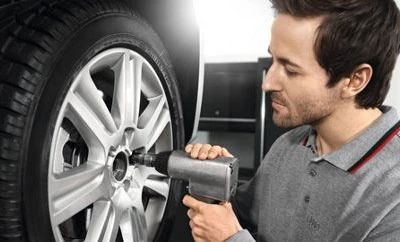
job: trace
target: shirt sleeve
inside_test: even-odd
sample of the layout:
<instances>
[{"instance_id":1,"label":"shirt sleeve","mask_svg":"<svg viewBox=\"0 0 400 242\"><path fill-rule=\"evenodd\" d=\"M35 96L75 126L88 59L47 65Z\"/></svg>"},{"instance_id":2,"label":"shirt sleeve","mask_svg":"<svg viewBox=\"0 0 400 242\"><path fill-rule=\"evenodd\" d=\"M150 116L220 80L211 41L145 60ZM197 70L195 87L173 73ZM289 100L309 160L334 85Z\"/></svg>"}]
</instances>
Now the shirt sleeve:
<instances>
[{"instance_id":1,"label":"shirt sleeve","mask_svg":"<svg viewBox=\"0 0 400 242\"><path fill-rule=\"evenodd\" d=\"M256 173L252 179L246 183L238 187L236 194L231 201L233 206L234 211L242 227L247 229L255 239L257 237L259 217L259 210L261 205L262 199L261 199L263 188L264 186L268 185L269 173L273 171L271 164L276 160L275 152L269 152L261 163Z\"/></svg>"},{"instance_id":2,"label":"shirt sleeve","mask_svg":"<svg viewBox=\"0 0 400 242\"><path fill-rule=\"evenodd\" d=\"M370 233L364 241L365 242L380 242L399 241L400 235L400 204L398 204L395 208L390 211L381 221Z\"/></svg>"},{"instance_id":3,"label":"shirt sleeve","mask_svg":"<svg viewBox=\"0 0 400 242\"><path fill-rule=\"evenodd\" d=\"M243 229L232 236L226 241L229 242L256 242L254 238L251 235L247 229Z\"/></svg>"},{"instance_id":4,"label":"shirt sleeve","mask_svg":"<svg viewBox=\"0 0 400 242\"><path fill-rule=\"evenodd\" d=\"M259 190L261 185L260 180L260 167L255 176L248 182L238 187L236 194L233 198L231 202L235 213L242 227L247 229L247 234L249 231L255 236L257 232L258 217L258 213L260 198L259 199L260 194Z\"/></svg>"},{"instance_id":5,"label":"shirt sleeve","mask_svg":"<svg viewBox=\"0 0 400 242\"><path fill-rule=\"evenodd\" d=\"M252 179L246 183L238 187L236 194L231 201L235 213L242 227L247 229L243 233L251 235L257 239L258 232L261 234L265 231L257 231L266 228L258 228L259 218L259 210L266 204L260 204L264 202L262 198L264 196L263 191L270 183L270 175L275 173L278 166L280 158L286 151L287 144L286 143L288 139L292 142L293 138L289 137L296 137L300 140L304 135L304 134L309 132L309 127L305 127L298 131L295 135L291 134L291 131L283 135L275 141L258 168L256 173ZM239 234L236 236L243 236L245 235Z\"/></svg>"}]
</instances>

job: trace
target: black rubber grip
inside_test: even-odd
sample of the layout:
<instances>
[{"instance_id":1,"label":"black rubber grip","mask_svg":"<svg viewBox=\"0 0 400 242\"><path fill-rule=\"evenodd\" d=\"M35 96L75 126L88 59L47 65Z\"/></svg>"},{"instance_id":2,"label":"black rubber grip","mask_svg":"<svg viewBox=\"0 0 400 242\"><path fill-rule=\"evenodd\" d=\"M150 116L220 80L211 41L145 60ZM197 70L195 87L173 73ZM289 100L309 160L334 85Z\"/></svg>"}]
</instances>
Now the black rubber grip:
<instances>
[{"instance_id":1,"label":"black rubber grip","mask_svg":"<svg viewBox=\"0 0 400 242\"><path fill-rule=\"evenodd\" d=\"M168 176L168 164L169 158L172 152L173 151L164 151L166 152L161 152L157 154L156 153L156 158L154 164L153 164L156 170L159 172Z\"/></svg>"}]
</instances>

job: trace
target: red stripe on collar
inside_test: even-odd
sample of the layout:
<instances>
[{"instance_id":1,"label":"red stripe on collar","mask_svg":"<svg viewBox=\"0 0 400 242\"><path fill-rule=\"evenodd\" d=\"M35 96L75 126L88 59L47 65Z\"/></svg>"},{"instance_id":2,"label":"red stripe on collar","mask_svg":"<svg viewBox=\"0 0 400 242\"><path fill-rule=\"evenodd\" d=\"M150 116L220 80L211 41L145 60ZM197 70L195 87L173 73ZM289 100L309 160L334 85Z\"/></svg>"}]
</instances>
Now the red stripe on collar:
<instances>
[{"instance_id":1,"label":"red stripe on collar","mask_svg":"<svg viewBox=\"0 0 400 242\"><path fill-rule=\"evenodd\" d=\"M310 137L310 133L308 132L300 141L300 143L302 146L306 146L308 142L308 140Z\"/></svg>"},{"instance_id":2,"label":"red stripe on collar","mask_svg":"<svg viewBox=\"0 0 400 242\"><path fill-rule=\"evenodd\" d=\"M302 140L301 144L304 146L306 146L308 142L309 138L309 134L307 134L305 138Z\"/></svg>"},{"instance_id":3,"label":"red stripe on collar","mask_svg":"<svg viewBox=\"0 0 400 242\"><path fill-rule=\"evenodd\" d=\"M394 125L368 152L357 162L351 167L347 170L352 174L356 174L355 173L368 162L384 148L386 144L388 144L400 131L400 121Z\"/></svg>"}]
</instances>

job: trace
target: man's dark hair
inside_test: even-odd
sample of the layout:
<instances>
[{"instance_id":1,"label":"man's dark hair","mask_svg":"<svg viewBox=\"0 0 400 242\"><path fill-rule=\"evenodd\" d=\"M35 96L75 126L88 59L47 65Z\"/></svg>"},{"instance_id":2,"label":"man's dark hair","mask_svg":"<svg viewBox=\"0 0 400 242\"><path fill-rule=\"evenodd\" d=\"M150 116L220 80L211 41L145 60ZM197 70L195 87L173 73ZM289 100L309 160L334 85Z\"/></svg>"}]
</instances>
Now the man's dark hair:
<instances>
[{"instance_id":1,"label":"man's dark hair","mask_svg":"<svg viewBox=\"0 0 400 242\"><path fill-rule=\"evenodd\" d=\"M374 70L370 82L364 90L356 96L356 102L364 108L379 107L383 102L389 90L391 76L400 50L400 14L398 8L393 0L274 0L270 0L276 12L302 18L324 16L323 21L317 31L316 40L314 44L314 52L319 65L327 71L330 77L328 86L333 87L342 77L348 77L357 66L364 63L370 64Z\"/></svg>"}]
</instances>

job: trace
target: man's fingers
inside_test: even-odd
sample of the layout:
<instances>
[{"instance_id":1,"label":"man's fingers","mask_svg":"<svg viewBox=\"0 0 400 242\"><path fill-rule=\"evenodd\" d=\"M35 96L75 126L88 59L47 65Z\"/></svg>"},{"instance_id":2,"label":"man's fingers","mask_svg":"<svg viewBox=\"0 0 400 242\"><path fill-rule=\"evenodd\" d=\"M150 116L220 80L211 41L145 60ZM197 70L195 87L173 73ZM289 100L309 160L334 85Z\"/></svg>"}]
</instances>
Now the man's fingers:
<instances>
[{"instance_id":1,"label":"man's fingers","mask_svg":"<svg viewBox=\"0 0 400 242\"><path fill-rule=\"evenodd\" d=\"M187 146L186 144L185 151L186 153L190 153L191 152L194 145L192 144L188 144Z\"/></svg>"},{"instance_id":2,"label":"man's fingers","mask_svg":"<svg viewBox=\"0 0 400 242\"><path fill-rule=\"evenodd\" d=\"M202 144L195 144L192 149L190 155L192 158L197 158L201 147L202 147Z\"/></svg>"},{"instance_id":3,"label":"man's fingers","mask_svg":"<svg viewBox=\"0 0 400 242\"><path fill-rule=\"evenodd\" d=\"M209 151L210 150L212 146L209 144L205 144L200 148L198 157L196 158L203 160L207 159Z\"/></svg>"},{"instance_id":4,"label":"man's fingers","mask_svg":"<svg viewBox=\"0 0 400 242\"><path fill-rule=\"evenodd\" d=\"M187 215L191 220L193 218L195 213L194 214L194 210L190 209L188 209Z\"/></svg>"},{"instance_id":5,"label":"man's fingers","mask_svg":"<svg viewBox=\"0 0 400 242\"><path fill-rule=\"evenodd\" d=\"M232 210L232 206L230 202L221 202L220 205L221 205L231 210Z\"/></svg>"},{"instance_id":6,"label":"man's fingers","mask_svg":"<svg viewBox=\"0 0 400 242\"><path fill-rule=\"evenodd\" d=\"M183 199L183 204L188 207L194 210L195 211L199 211L202 204L203 203L199 201L189 195L185 195L185 197Z\"/></svg>"},{"instance_id":7,"label":"man's fingers","mask_svg":"<svg viewBox=\"0 0 400 242\"><path fill-rule=\"evenodd\" d=\"M233 156L226 148L222 148L222 156L229 157L233 157Z\"/></svg>"},{"instance_id":8,"label":"man's fingers","mask_svg":"<svg viewBox=\"0 0 400 242\"><path fill-rule=\"evenodd\" d=\"M208 159L214 159L219 156L221 155L221 148L222 150L221 146L215 145L216 146L212 146L208 154Z\"/></svg>"},{"instance_id":9,"label":"man's fingers","mask_svg":"<svg viewBox=\"0 0 400 242\"><path fill-rule=\"evenodd\" d=\"M202 242L204 241L201 235L202 235L201 230L197 229L199 228L193 227L191 233L195 242Z\"/></svg>"},{"instance_id":10,"label":"man's fingers","mask_svg":"<svg viewBox=\"0 0 400 242\"><path fill-rule=\"evenodd\" d=\"M191 220L190 219L189 224L190 228L193 229L194 227L195 226L193 221Z\"/></svg>"},{"instance_id":11,"label":"man's fingers","mask_svg":"<svg viewBox=\"0 0 400 242\"><path fill-rule=\"evenodd\" d=\"M195 159L205 160L206 159L214 159L220 156L230 157L234 156L225 148L218 145L213 146L209 144L187 144L185 148L186 153Z\"/></svg>"}]
</instances>

